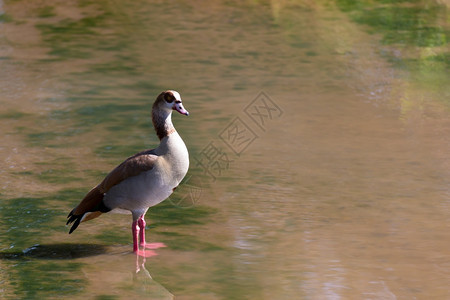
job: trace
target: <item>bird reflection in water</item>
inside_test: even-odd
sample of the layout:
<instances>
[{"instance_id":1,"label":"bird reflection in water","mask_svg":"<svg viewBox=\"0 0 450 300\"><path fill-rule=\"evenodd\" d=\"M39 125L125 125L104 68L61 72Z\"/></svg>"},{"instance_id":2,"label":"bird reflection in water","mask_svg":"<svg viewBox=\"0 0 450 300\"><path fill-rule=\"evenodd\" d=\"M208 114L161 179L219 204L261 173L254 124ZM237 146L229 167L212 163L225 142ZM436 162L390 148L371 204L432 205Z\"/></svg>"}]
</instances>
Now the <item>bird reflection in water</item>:
<instances>
[{"instance_id":1,"label":"bird reflection in water","mask_svg":"<svg viewBox=\"0 0 450 300\"><path fill-rule=\"evenodd\" d=\"M150 273L145 266L148 258L136 254L136 271L133 277L133 286L136 292L144 294L150 299L163 299L165 300L174 299L174 295L158 282L154 280ZM166 247L166 245L162 243L150 243L151 247L155 250L162 247ZM158 255L156 251L148 250L152 252L151 257Z\"/></svg>"},{"instance_id":2,"label":"bird reflection in water","mask_svg":"<svg viewBox=\"0 0 450 300\"><path fill-rule=\"evenodd\" d=\"M150 249L146 251L147 255L148 256L144 257L140 256L141 255L136 254L136 272L137 274L140 270L140 266L139 261L140 261L140 257L142 257L142 263L141 265L144 270L146 270L145 269L144 265L146 261L146 257L151 257L158 255L156 251L152 251L154 250L165 247L167 247L164 243L158 242L154 242L156 243L147 243L145 248Z\"/></svg>"}]
</instances>

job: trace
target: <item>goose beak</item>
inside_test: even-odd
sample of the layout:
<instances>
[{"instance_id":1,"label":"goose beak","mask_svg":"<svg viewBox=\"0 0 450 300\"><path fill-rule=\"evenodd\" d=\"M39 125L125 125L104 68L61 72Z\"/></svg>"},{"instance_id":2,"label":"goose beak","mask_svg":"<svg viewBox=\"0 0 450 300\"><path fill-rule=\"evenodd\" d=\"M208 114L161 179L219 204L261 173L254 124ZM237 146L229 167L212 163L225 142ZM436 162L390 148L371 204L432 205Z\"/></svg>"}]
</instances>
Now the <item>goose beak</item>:
<instances>
[{"instance_id":1,"label":"goose beak","mask_svg":"<svg viewBox=\"0 0 450 300\"><path fill-rule=\"evenodd\" d=\"M188 116L189 114L189 113L183 106L181 101L177 101L173 106L173 110L175 110L179 112L181 114Z\"/></svg>"}]
</instances>

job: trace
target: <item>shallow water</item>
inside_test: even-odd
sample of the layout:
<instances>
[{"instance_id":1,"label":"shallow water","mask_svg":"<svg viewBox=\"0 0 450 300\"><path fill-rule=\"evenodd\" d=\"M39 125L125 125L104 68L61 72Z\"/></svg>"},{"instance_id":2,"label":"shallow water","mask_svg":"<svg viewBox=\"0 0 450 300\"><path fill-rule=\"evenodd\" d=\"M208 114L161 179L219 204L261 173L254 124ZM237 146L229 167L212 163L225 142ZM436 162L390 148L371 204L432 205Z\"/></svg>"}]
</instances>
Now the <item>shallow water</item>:
<instances>
[{"instance_id":1,"label":"shallow water","mask_svg":"<svg viewBox=\"0 0 450 300\"><path fill-rule=\"evenodd\" d=\"M450 181L450 106L448 2L442 1L403 1L397 4L386 1L211 1L207 4L197 1L24 1L0 1L0 122L2 130L0 181L0 290L4 298L73 298L116 299L135 297L154 299L442 299L450 298ZM66 215L93 185L126 157L158 143L149 119L151 104L160 90L175 89L179 91L191 116L174 115L174 124L190 150L191 167L184 183L172 197L147 213L148 240L168 245L155 251L159 254L144 261L131 254L130 216L107 215L82 225L70 237L65 223Z\"/></svg>"}]
</instances>

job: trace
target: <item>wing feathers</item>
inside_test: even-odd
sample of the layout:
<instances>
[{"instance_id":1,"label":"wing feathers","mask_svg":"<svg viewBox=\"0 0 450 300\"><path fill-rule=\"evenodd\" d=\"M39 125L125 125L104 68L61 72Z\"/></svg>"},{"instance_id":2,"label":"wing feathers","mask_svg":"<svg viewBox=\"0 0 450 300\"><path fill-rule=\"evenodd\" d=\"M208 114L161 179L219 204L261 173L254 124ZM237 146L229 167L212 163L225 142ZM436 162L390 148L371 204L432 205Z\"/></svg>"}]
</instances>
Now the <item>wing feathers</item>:
<instances>
[{"instance_id":1,"label":"wing feathers","mask_svg":"<svg viewBox=\"0 0 450 300\"><path fill-rule=\"evenodd\" d=\"M105 193L113 186L117 184L130 177L136 176L143 172L151 170L154 166L158 156L154 155L153 149L151 150L147 150L130 157L118 166L106 176L106 177L99 185L100 190Z\"/></svg>"},{"instance_id":2,"label":"wing feathers","mask_svg":"<svg viewBox=\"0 0 450 300\"><path fill-rule=\"evenodd\" d=\"M101 183L92 189L83 199L76 208L71 211L68 216L69 219L66 224L70 224L74 222L69 232L72 233L77 228L81 221L86 221L99 216L103 212L107 212L111 208L107 208L102 201L105 193L112 187L118 184L124 180L130 177L136 176L143 172L149 171L153 168L158 157L154 152L154 149L151 150L147 150L136 154L130 157L110 172ZM94 212L88 215L83 220L83 216L89 212Z\"/></svg>"}]
</instances>

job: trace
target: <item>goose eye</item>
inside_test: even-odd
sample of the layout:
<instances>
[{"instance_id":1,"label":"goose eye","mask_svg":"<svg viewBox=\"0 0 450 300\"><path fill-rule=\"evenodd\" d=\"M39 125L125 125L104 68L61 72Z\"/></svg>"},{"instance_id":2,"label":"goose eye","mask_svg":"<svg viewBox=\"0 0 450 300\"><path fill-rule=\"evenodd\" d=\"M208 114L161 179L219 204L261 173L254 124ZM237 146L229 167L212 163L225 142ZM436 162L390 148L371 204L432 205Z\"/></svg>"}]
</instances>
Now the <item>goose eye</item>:
<instances>
[{"instance_id":1,"label":"goose eye","mask_svg":"<svg viewBox=\"0 0 450 300\"><path fill-rule=\"evenodd\" d=\"M166 93L164 96L165 101L169 103L172 103L175 99L175 97L170 93Z\"/></svg>"}]
</instances>

